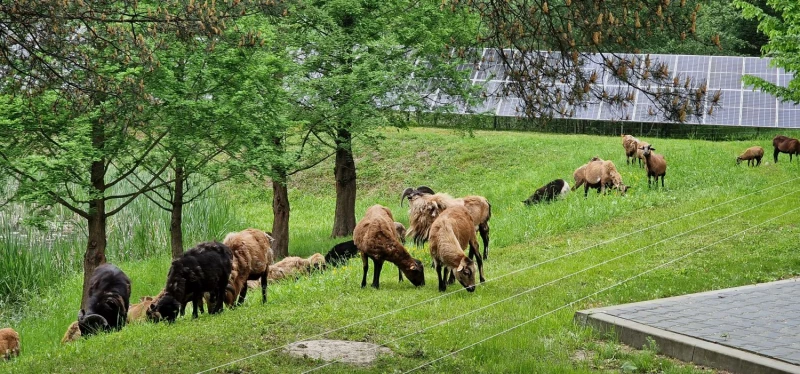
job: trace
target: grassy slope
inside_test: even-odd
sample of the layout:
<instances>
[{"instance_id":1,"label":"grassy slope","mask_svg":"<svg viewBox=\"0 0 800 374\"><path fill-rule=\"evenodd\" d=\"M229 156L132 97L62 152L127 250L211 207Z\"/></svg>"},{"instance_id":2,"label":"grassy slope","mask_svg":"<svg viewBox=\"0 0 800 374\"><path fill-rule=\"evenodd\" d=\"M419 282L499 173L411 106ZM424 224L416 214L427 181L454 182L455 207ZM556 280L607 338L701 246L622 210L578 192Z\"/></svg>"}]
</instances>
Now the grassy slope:
<instances>
[{"instance_id":1,"label":"grassy slope","mask_svg":"<svg viewBox=\"0 0 800 374\"><path fill-rule=\"evenodd\" d=\"M798 273L800 262L793 253L800 228L788 214L725 241L713 243L798 207L796 183L782 183L800 177L800 166L783 161L776 165L770 161L758 168L735 167L735 154L754 143L770 149L769 142L718 142L648 139L668 159L667 190L648 189L643 169L625 165L620 138L480 132L469 138L443 130L415 129L411 131L387 131L381 145L357 148L359 175L358 218L368 206L378 203L391 207L397 220L407 222L406 209L397 205L403 187L424 184L455 195L482 194L493 203L491 252L486 268L488 282L471 295L452 285L444 298L437 292L435 272L426 269L427 286L417 289L396 281L394 266L384 270L380 290L360 289L361 261L353 259L348 266L300 280L270 287L269 303L264 307L252 296L244 307L215 316L181 320L172 326L144 324L127 327L120 332L62 346L57 342L77 312L65 307L79 298L80 277L74 276L41 298L30 302L27 317L16 327L23 339L23 357L0 368L12 372L195 372L264 350L273 351L222 369L231 372L293 372L313 369L321 363L280 355L279 346L335 329L324 337L384 343L396 352L365 372L406 371L527 321L525 325L426 367L426 372L591 372L617 369L626 363L642 371L659 370L671 373L696 372L692 367L677 366L648 352L626 352L616 344L598 341L595 332L573 325L571 318L576 309L642 300L783 278ZM331 164L325 164L296 177L291 186L292 213L290 253L303 255L324 251L339 240L329 239L334 202ZM595 155L616 161L625 182L634 187L626 197L573 194L555 204L525 208L520 202L539 186L558 177L572 182L571 171ZM266 229L272 224L269 191L228 186L229 195L238 207L241 221ZM120 265L133 280L133 297L155 293L162 287L169 260L161 258ZM653 267L700 249L704 250L668 266L637 276ZM323 368L330 372L353 372L350 366L334 365ZM430 263L425 249L410 248L414 255ZM637 278L594 296L589 295L631 277ZM410 305L415 305L375 320L370 318ZM678 218L673 222L636 233L654 224Z\"/></svg>"}]
</instances>

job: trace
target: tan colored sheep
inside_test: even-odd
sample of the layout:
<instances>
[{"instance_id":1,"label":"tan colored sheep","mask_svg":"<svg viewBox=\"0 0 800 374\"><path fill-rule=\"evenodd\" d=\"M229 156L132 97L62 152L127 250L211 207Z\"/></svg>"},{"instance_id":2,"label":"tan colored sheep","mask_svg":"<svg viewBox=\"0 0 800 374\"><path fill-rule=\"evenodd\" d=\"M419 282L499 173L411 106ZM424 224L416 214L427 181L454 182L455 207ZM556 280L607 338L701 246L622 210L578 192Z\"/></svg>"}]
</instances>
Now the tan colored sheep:
<instances>
[{"instance_id":1,"label":"tan colored sheep","mask_svg":"<svg viewBox=\"0 0 800 374\"><path fill-rule=\"evenodd\" d=\"M226 293L225 302L230 305L243 303L247 292L246 280L261 279L262 295L262 304L267 302L267 281L270 265L273 261L271 246L274 239L261 230L250 228L239 232L233 232L228 234L222 242L230 248L233 255L231 272L228 289Z\"/></svg>"},{"instance_id":2,"label":"tan colored sheep","mask_svg":"<svg viewBox=\"0 0 800 374\"><path fill-rule=\"evenodd\" d=\"M748 161L748 166L755 166L759 166L763 157L764 153L764 149L759 146L754 146L745 150L741 155L736 158L736 164L738 165L744 160Z\"/></svg>"},{"instance_id":3,"label":"tan colored sheep","mask_svg":"<svg viewBox=\"0 0 800 374\"><path fill-rule=\"evenodd\" d=\"M368 258L372 259L375 266L372 286L379 289L379 278L383 263L388 260L396 265L415 286L425 285L424 270L421 262L411 257L398 238L392 215L388 208L379 205L375 205L367 209L364 216L355 227L353 235L353 240L362 258L363 268L362 288L366 286L366 278L369 266Z\"/></svg>"},{"instance_id":4,"label":"tan colored sheep","mask_svg":"<svg viewBox=\"0 0 800 374\"><path fill-rule=\"evenodd\" d=\"M146 312L152 304L157 303L160 298L165 294L166 289L162 289L160 293L155 296L144 296L140 298L140 302L130 306L127 315L127 322L130 323L138 321L144 321L146 318ZM199 307L202 309L202 306Z\"/></svg>"},{"instance_id":5,"label":"tan colored sheep","mask_svg":"<svg viewBox=\"0 0 800 374\"><path fill-rule=\"evenodd\" d=\"M449 270L469 292L473 292L475 288L475 267L472 258L476 258L481 282L485 282L482 260L478 251L478 246L474 228L471 224L471 216L466 208L461 206L454 206L443 211L432 225L430 235L430 252L436 268L439 285L439 291L445 291L447 272L442 272L443 268ZM469 258L463 253L469 245Z\"/></svg>"},{"instance_id":6,"label":"tan colored sheep","mask_svg":"<svg viewBox=\"0 0 800 374\"><path fill-rule=\"evenodd\" d=\"M590 162L576 169L574 173L576 184L573 188L574 190L583 184L585 196L588 196L588 189L593 188L597 189L599 193L605 193L607 186L618 190L624 195L629 187L623 183L620 175L612 161L605 161L598 158L593 158Z\"/></svg>"},{"instance_id":7,"label":"tan colored sheep","mask_svg":"<svg viewBox=\"0 0 800 374\"><path fill-rule=\"evenodd\" d=\"M11 328L4 328L0 330L0 356L5 360L9 360L13 357L19 356L21 344L19 335L16 331Z\"/></svg>"},{"instance_id":8,"label":"tan colored sheep","mask_svg":"<svg viewBox=\"0 0 800 374\"><path fill-rule=\"evenodd\" d=\"M307 258L310 264L310 266L313 270L322 271L326 270L327 266L326 261L324 257L321 253L315 253Z\"/></svg>"},{"instance_id":9,"label":"tan colored sheep","mask_svg":"<svg viewBox=\"0 0 800 374\"><path fill-rule=\"evenodd\" d=\"M69 342L75 341L81 337L81 333L79 327L78 321L74 321L68 328L63 337L61 341L62 344L65 344Z\"/></svg>"},{"instance_id":10,"label":"tan colored sheep","mask_svg":"<svg viewBox=\"0 0 800 374\"><path fill-rule=\"evenodd\" d=\"M633 135L622 134L622 144L625 151L626 157L626 162L629 166L632 158L634 159L638 158L637 156L638 150L638 146L639 140L632 136ZM641 166L641 159L640 162Z\"/></svg>"}]
</instances>

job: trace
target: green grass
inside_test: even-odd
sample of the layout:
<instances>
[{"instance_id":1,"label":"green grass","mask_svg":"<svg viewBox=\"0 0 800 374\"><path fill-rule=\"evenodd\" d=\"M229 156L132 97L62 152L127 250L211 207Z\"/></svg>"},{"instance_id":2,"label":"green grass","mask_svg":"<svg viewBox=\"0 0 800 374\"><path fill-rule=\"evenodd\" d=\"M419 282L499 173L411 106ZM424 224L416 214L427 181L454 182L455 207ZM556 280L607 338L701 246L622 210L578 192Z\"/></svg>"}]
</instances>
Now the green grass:
<instances>
[{"instance_id":1,"label":"green grass","mask_svg":"<svg viewBox=\"0 0 800 374\"><path fill-rule=\"evenodd\" d=\"M426 268L427 287L414 288L407 282L397 283L394 266L384 268L380 290L360 289L361 263L356 258L340 269L270 286L267 306L251 295L243 306L216 316L202 315L199 319L183 318L173 325L136 324L119 331L62 346L58 343L68 324L76 317L81 277L74 275L25 304L25 313L13 326L23 337L23 356L0 367L0 372L196 372L260 352L268 352L218 370L230 373L269 372L301 372L319 367L323 363L290 357L280 352L282 345L320 334L326 338L366 341L389 346L395 353L364 369L338 364L325 367L324 372L404 372L425 364L419 372L536 373L632 372L697 373L703 370L658 356L656 347L634 352L571 321L575 310L794 277L800 270L800 261L794 253L800 228L790 210L798 207L800 166L783 158L777 165L767 158L760 168L737 167L733 159L743 149L756 144L770 150L770 141L734 142L646 139L668 158L667 189L648 189L643 169L626 165L619 137L608 137L479 132L470 137L443 130L415 129L408 131L386 131L379 146L357 146L358 183L357 218L372 204L388 205L398 220L407 224L407 210L398 206L401 189L422 184L453 195L481 194L493 203L491 255L485 263L487 282L470 295L454 284L444 296L437 291L435 273ZM292 179L289 194L292 205L290 253L301 255L325 251L341 239L329 239L334 201L331 163L325 163ZM527 208L520 202L537 188L556 177L572 181L572 171L595 155L616 162L625 183L635 187L626 196L573 193L560 202ZM231 206L232 217L243 225L268 229L271 225L271 194L268 189L226 185L219 192ZM161 257L118 263L133 281L133 298L155 294L163 285L169 262L165 252ZM427 248L409 248L415 256L430 264ZM219 233L206 231L207 238L218 238Z\"/></svg>"}]
</instances>

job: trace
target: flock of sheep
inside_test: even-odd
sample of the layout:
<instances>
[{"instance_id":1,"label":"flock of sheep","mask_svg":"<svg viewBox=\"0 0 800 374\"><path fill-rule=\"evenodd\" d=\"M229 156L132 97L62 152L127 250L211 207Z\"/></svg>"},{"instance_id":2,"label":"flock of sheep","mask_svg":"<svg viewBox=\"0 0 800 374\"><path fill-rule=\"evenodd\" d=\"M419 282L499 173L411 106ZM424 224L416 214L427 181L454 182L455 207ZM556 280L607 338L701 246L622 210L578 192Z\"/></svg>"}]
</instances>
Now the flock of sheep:
<instances>
[{"instance_id":1,"label":"flock of sheep","mask_svg":"<svg viewBox=\"0 0 800 374\"><path fill-rule=\"evenodd\" d=\"M307 259L291 256L273 264L270 234L254 228L228 234L222 242L204 242L189 250L171 263L165 287L158 295L142 297L139 303L130 305L131 282L127 275L111 263L97 268L91 276L86 307L80 310L77 321L72 323L62 339L64 343L102 331L120 330L127 323L141 320L173 322L179 316L184 315L187 304L191 302L193 307L192 316L196 319L206 303L210 315L220 312L226 303L231 308L244 302L248 288L261 287L262 303L267 302L267 284L271 281L325 269L328 264L340 264L359 254L364 265L361 287L365 287L370 258L374 265L372 286L378 288L383 262L389 261L398 267L400 282L404 274L414 286L425 286L423 262L411 256L404 246L406 237L411 237L417 246L427 242L437 275L439 291L443 291L456 280L470 293L476 288L475 274L477 269L480 282L485 282L483 262L488 256L491 205L485 197L475 195L456 198L444 193L436 193L428 187L406 188L401 197L400 205L407 199L409 203L409 229L395 221L389 209L380 205L369 207L354 229L353 240L335 245L324 257L318 252ZM583 185L585 197L591 187L603 193L608 189L615 189L624 194L629 187L624 184L613 162L595 157L573 172L575 183L572 188L562 179L555 180L540 188L523 203L527 205L553 200ZM663 187L667 166L664 156L656 153L653 146L630 135L621 135L627 164L636 163L645 168L650 187L652 178ZM7 360L20 354L20 336L11 328L0 329L0 357ZM777 164L779 152L800 156L800 140L778 135L773 140L774 160ZM736 158L737 165L743 161L753 166L759 166L764 154L763 147L753 146ZM481 257L476 232L480 234L484 249Z\"/></svg>"}]
</instances>

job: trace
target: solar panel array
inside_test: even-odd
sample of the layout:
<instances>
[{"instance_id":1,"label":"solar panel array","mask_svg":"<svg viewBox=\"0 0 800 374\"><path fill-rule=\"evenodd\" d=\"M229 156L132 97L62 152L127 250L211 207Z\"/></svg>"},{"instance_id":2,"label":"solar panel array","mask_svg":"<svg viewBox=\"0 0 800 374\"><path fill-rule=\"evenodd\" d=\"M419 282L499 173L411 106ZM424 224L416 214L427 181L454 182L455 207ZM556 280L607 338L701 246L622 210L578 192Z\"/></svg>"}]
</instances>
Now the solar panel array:
<instances>
[{"instance_id":1,"label":"solar panel array","mask_svg":"<svg viewBox=\"0 0 800 374\"><path fill-rule=\"evenodd\" d=\"M702 118L688 120L696 124L757 127L800 128L800 106L792 103L783 103L771 95L745 86L741 79L744 74L757 76L775 84L786 87L793 76L780 68L770 67L770 58L717 56L665 55L651 54L650 61L666 63L671 74L684 78L691 77L693 82L707 82L709 94L721 90L721 107L715 108L711 114L705 114ZM496 49L483 49L481 60L475 63L462 65L461 69L471 70L470 79L472 84L482 86L484 91L483 101L473 106L456 105L456 111L463 114L476 113L485 113L506 117L521 117L526 113L525 104L519 97L499 94L510 81ZM576 106L574 112L564 115L555 113L554 117L594 120L607 120L666 123L673 122L660 115L646 95L616 80L609 74L597 74L603 79L598 83L608 92L628 92L634 95L633 106L628 108L619 108L600 102L587 103L586 107ZM458 101L443 94L434 93L428 105L445 105ZM602 73L601 58L587 59L583 69L589 75L593 69ZM552 88L568 90L567 85L557 86ZM559 55L546 55L555 61Z\"/></svg>"}]
</instances>

